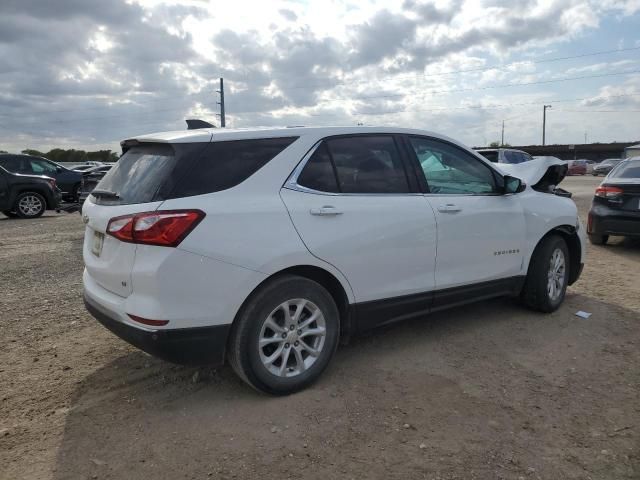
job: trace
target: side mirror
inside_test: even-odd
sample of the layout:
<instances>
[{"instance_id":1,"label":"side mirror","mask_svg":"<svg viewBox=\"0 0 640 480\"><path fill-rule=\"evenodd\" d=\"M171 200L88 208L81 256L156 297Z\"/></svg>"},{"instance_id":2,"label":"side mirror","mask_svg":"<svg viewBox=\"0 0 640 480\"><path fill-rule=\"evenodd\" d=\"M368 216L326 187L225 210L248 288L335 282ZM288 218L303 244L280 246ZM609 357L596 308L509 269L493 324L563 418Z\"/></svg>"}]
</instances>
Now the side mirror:
<instances>
[{"instance_id":1,"label":"side mirror","mask_svg":"<svg viewBox=\"0 0 640 480\"><path fill-rule=\"evenodd\" d=\"M524 191L525 187L526 187L524 183L518 178L507 175L504 178L504 194L513 194L518 193Z\"/></svg>"}]
</instances>

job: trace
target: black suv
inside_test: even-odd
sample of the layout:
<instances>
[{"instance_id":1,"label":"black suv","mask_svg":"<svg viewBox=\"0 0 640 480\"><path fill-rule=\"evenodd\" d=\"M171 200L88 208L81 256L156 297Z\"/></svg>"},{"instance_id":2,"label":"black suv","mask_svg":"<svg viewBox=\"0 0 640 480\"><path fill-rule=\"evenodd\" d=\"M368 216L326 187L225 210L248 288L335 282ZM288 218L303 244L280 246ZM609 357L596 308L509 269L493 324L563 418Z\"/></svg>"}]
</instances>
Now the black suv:
<instances>
[{"instance_id":1,"label":"black suv","mask_svg":"<svg viewBox=\"0 0 640 480\"><path fill-rule=\"evenodd\" d=\"M29 175L44 175L55 179L59 188L62 190L63 198L68 201L77 201L80 193L80 186L82 179L82 173L73 171L65 167L45 158L27 155L7 154L0 154L0 165L10 172Z\"/></svg>"},{"instance_id":2,"label":"black suv","mask_svg":"<svg viewBox=\"0 0 640 480\"><path fill-rule=\"evenodd\" d=\"M41 216L46 209L57 209L61 198L61 191L57 188L55 179L44 176L15 174L9 172L0 166L0 211L9 217L34 218Z\"/></svg>"}]
</instances>

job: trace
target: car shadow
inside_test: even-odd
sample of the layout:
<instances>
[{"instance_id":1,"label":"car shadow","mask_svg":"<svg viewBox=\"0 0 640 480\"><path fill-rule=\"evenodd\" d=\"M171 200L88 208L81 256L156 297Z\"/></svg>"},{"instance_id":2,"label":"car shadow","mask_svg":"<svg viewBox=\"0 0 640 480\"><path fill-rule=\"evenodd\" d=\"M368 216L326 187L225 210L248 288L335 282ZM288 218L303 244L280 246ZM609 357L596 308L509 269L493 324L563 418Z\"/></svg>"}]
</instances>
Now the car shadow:
<instances>
[{"instance_id":1,"label":"car shadow","mask_svg":"<svg viewBox=\"0 0 640 480\"><path fill-rule=\"evenodd\" d=\"M241 382L228 365L217 369L173 366L135 350L120 356L81 381L73 394L56 460L54 478L326 478L386 478L385 469L414 478L419 472L464 472L466 460L475 459L493 471L510 475L546 461L553 469L537 471L562 476L596 462L589 470L596 473L601 466L586 447L595 441L588 433L602 423L625 422L633 414L633 405L619 404L620 397L633 396L633 385L624 383L631 357L620 356L610 359L604 345L621 345L623 337L637 342L640 335L630 322L637 314L581 295L569 294L561 310L548 315L529 312L510 299L483 302L380 328L359 337L339 349L330 367L316 384L306 390L287 397L272 397L256 392ZM616 452L638 440L638 431L606 439ZM521 469L507 459L529 455ZM587 359L576 373L568 369L584 355ZM588 320L573 315L578 309L594 313ZM543 462L532 445L547 448ZM601 420L603 409L613 409Z\"/></svg>"}]
</instances>

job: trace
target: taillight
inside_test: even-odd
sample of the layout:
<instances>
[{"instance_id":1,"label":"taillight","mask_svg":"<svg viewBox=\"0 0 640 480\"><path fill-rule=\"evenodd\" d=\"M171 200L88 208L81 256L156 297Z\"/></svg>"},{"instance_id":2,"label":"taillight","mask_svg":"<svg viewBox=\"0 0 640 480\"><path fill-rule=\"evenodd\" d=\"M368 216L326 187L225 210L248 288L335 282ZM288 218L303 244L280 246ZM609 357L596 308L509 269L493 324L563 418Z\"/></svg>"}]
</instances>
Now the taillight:
<instances>
[{"instance_id":1,"label":"taillight","mask_svg":"<svg viewBox=\"0 0 640 480\"><path fill-rule=\"evenodd\" d=\"M204 219L205 213L199 210L173 210L171 211L155 211L117 217L112 218L108 224L106 233L122 241L131 243L171 247L175 247Z\"/></svg>"},{"instance_id":2,"label":"taillight","mask_svg":"<svg viewBox=\"0 0 640 480\"><path fill-rule=\"evenodd\" d=\"M148 319L134 315L130 314L127 315L133 320L139 323L150 326L164 326L168 324L170 322L167 320L156 320Z\"/></svg>"},{"instance_id":3,"label":"taillight","mask_svg":"<svg viewBox=\"0 0 640 480\"><path fill-rule=\"evenodd\" d=\"M604 185L604 186L598 186L595 192L595 196L607 199L613 201L620 201L621 197L624 192L622 188L609 186Z\"/></svg>"}]
</instances>

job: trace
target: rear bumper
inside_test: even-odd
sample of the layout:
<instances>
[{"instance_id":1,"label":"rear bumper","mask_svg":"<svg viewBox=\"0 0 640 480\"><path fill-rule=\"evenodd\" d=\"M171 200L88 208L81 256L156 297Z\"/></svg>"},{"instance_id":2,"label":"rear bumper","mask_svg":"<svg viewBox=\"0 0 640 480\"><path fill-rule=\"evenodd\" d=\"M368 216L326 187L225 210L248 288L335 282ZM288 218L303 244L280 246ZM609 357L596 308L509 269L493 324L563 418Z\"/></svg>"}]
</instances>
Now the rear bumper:
<instances>
[{"instance_id":1,"label":"rear bumper","mask_svg":"<svg viewBox=\"0 0 640 480\"><path fill-rule=\"evenodd\" d=\"M191 365L196 364L203 364L220 365L224 363L225 351L230 325L224 325L178 329L152 330L140 329L124 323L109 314L94 304L85 293L84 300L86 308L103 326L122 339L134 346L158 358L174 363Z\"/></svg>"},{"instance_id":2,"label":"rear bumper","mask_svg":"<svg viewBox=\"0 0 640 480\"><path fill-rule=\"evenodd\" d=\"M593 206L589 213L589 224L588 233L595 235L610 235L633 236L640 236L640 212L627 211L614 209L601 205Z\"/></svg>"}]
</instances>

